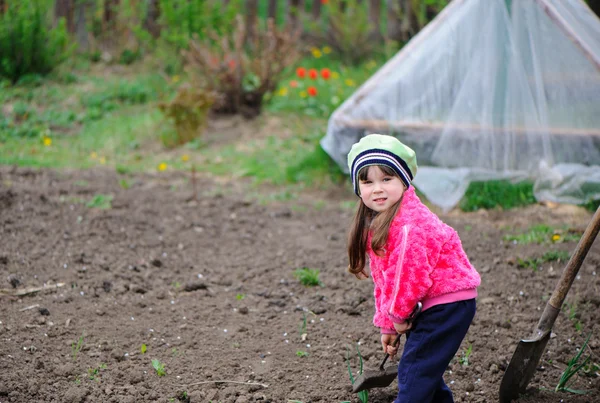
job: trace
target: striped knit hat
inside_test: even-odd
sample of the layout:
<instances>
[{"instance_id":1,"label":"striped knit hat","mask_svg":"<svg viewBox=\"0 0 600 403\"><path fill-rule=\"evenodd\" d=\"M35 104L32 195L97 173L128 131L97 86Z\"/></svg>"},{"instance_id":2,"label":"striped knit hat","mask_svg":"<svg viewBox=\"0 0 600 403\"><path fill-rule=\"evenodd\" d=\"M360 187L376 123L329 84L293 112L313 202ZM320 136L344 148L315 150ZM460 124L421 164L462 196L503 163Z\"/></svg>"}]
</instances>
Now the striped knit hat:
<instances>
[{"instance_id":1,"label":"striped knit hat","mask_svg":"<svg viewBox=\"0 0 600 403\"><path fill-rule=\"evenodd\" d=\"M410 148L402 143L393 136L377 134L371 134L364 137L358 142L353 145L348 155L348 164L355 193L360 196L358 174L361 169L367 166L378 165L386 165L395 171L408 188L413 178L417 171L417 164L415 152Z\"/></svg>"}]
</instances>

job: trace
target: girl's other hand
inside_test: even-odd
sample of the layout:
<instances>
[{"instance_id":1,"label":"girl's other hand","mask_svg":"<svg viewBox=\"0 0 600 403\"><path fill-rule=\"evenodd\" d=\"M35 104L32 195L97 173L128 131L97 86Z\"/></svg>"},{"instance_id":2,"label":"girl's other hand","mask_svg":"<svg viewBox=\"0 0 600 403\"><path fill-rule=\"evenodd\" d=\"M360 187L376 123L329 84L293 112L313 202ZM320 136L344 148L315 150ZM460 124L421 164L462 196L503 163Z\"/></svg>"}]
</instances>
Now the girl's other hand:
<instances>
[{"instance_id":1,"label":"girl's other hand","mask_svg":"<svg viewBox=\"0 0 600 403\"><path fill-rule=\"evenodd\" d=\"M382 334L381 337L381 341L384 353L386 353L390 355L393 359L396 355L398 351L398 346L394 347L393 346L394 340L395 342L396 337L400 337L399 335L389 334Z\"/></svg>"},{"instance_id":2,"label":"girl's other hand","mask_svg":"<svg viewBox=\"0 0 600 403\"><path fill-rule=\"evenodd\" d=\"M395 329L398 334L403 334L407 332L411 329L412 325L412 323L406 322L406 321L402 323L393 323Z\"/></svg>"},{"instance_id":3,"label":"girl's other hand","mask_svg":"<svg viewBox=\"0 0 600 403\"><path fill-rule=\"evenodd\" d=\"M366 272L364 268L362 268L364 269L360 272L353 274L355 275L357 279L361 280L369 278L369 276Z\"/></svg>"}]
</instances>

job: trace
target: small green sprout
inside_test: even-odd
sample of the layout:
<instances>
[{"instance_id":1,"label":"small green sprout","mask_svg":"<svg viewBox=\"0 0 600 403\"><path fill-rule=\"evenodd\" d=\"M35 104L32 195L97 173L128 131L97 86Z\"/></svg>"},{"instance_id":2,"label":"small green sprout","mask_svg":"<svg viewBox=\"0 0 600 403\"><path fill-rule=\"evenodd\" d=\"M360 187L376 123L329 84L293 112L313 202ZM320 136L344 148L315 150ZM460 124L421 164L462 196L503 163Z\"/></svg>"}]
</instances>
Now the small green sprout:
<instances>
[{"instance_id":1,"label":"small green sprout","mask_svg":"<svg viewBox=\"0 0 600 403\"><path fill-rule=\"evenodd\" d=\"M163 364L157 359L152 359L152 365L156 372L159 377L167 375Z\"/></svg>"},{"instance_id":2,"label":"small green sprout","mask_svg":"<svg viewBox=\"0 0 600 403\"><path fill-rule=\"evenodd\" d=\"M73 361L76 361L78 353L82 350L83 345L84 341L84 330L81 335L77 341L72 343L72 355Z\"/></svg>"}]
</instances>

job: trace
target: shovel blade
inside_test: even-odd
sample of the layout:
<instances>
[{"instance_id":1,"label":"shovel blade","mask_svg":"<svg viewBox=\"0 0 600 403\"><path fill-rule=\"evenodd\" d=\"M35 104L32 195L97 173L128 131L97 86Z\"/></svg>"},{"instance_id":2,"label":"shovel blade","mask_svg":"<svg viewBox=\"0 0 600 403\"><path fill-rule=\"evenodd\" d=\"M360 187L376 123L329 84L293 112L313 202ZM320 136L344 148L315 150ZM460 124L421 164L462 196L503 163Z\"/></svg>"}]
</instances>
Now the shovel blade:
<instances>
[{"instance_id":1,"label":"shovel blade","mask_svg":"<svg viewBox=\"0 0 600 403\"><path fill-rule=\"evenodd\" d=\"M525 391L529 382L533 376L540 360L544 352L552 331L548 330L532 340L521 340L518 345L506 370L501 383L499 397L501 403L508 403L517 398Z\"/></svg>"},{"instance_id":2,"label":"shovel blade","mask_svg":"<svg viewBox=\"0 0 600 403\"><path fill-rule=\"evenodd\" d=\"M392 365L385 368L385 370L366 370L354 381L352 392L357 393L363 390L375 388L386 387L392 383L397 377L397 366Z\"/></svg>"}]
</instances>

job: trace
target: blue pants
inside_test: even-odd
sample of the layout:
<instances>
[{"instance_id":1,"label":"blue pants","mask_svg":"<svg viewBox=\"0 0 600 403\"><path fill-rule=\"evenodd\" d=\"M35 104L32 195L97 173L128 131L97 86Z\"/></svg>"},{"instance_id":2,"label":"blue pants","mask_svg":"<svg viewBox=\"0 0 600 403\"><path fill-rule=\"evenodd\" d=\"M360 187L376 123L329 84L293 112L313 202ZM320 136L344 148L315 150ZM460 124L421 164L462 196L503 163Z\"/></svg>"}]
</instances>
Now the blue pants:
<instances>
[{"instance_id":1,"label":"blue pants","mask_svg":"<svg viewBox=\"0 0 600 403\"><path fill-rule=\"evenodd\" d=\"M474 317L476 309L475 299L433 306L422 313L415 321L411 330L408 334L398 369L398 380L399 394L394 403L449 403L454 402L452 394L443 379L443 375L448 365L458 350Z\"/></svg>"}]
</instances>

